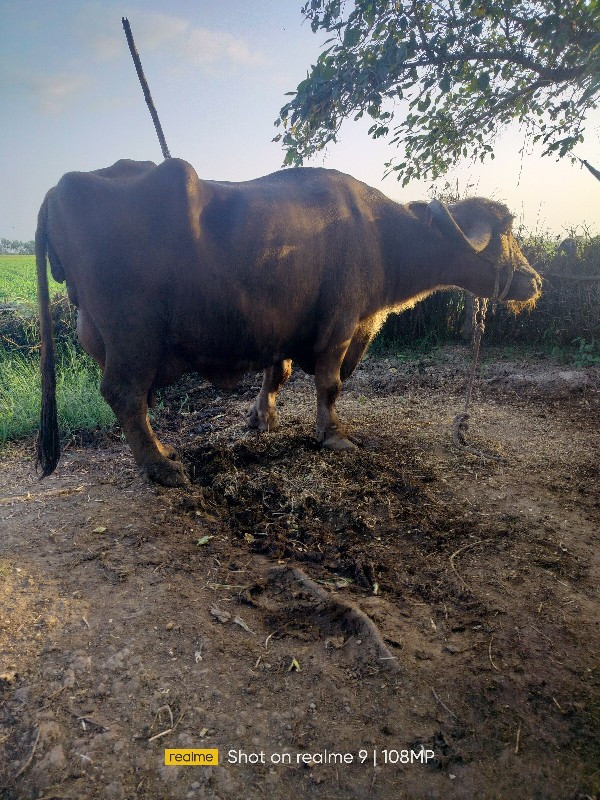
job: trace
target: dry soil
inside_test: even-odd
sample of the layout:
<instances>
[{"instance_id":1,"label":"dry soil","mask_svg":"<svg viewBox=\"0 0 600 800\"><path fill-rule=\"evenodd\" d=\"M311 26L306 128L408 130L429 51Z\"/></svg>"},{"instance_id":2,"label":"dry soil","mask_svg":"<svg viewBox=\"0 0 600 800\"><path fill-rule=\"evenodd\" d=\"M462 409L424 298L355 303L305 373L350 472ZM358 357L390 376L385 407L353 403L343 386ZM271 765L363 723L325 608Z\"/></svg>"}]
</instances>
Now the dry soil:
<instances>
[{"instance_id":1,"label":"dry soil","mask_svg":"<svg viewBox=\"0 0 600 800\"><path fill-rule=\"evenodd\" d=\"M162 439L179 446L194 482L189 490L165 490L143 482L118 431L70 440L55 475L39 483L32 466L32 443L14 446L0 455L0 795L10 800L174 798L353 798L586 800L600 790L598 578L600 375L598 369L565 369L545 363L488 361L478 385L468 436L489 458L456 449L450 423L461 408L467 363L463 351L449 348L439 358L408 363L370 358L347 384L337 408L361 446L354 452L323 452L313 440L314 393L312 380L298 371L281 395L281 429L265 435L245 430L244 415L261 381L253 375L231 394L190 377L165 394L154 425ZM165 748L219 749L219 766L164 766Z\"/></svg>"}]
</instances>

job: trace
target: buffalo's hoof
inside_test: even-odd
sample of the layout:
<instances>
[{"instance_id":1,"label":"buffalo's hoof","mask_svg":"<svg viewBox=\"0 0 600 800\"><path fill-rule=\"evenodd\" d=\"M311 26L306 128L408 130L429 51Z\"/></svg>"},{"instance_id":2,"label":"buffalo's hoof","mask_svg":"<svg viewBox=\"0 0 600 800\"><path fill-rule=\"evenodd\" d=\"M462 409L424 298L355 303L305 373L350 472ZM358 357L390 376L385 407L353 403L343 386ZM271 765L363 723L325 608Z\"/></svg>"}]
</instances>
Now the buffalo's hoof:
<instances>
[{"instance_id":1,"label":"buffalo's hoof","mask_svg":"<svg viewBox=\"0 0 600 800\"><path fill-rule=\"evenodd\" d=\"M357 449L357 445L349 439L338 434L327 437L322 443L323 447L336 451L345 451Z\"/></svg>"},{"instance_id":2,"label":"buffalo's hoof","mask_svg":"<svg viewBox=\"0 0 600 800\"><path fill-rule=\"evenodd\" d=\"M189 486L189 479L182 463L175 461L166 459L161 461L153 462L142 468L142 472L152 481L164 486L171 487L184 487Z\"/></svg>"},{"instance_id":3,"label":"buffalo's hoof","mask_svg":"<svg viewBox=\"0 0 600 800\"><path fill-rule=\"evenodd\" d=\"M275 431L279 426L279 422L277 413L275 409L271 410L266 414L257 410L256 404L253 404L250 408L246 416L246 421L249 428L264 432Z\"/></svg>"}]
</instances>

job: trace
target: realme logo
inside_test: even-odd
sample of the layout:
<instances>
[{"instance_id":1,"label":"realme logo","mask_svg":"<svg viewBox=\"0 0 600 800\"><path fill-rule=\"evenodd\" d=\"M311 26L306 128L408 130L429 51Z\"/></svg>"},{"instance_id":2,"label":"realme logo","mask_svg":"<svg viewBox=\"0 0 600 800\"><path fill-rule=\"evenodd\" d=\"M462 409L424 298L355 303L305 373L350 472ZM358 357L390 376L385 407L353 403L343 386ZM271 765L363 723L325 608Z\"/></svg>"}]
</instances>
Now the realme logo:
<instances>
[{"instance_id":1,"label":"realme logo","mask_svg":"<svg viewBox=\"0 0 600 800\"><path fill-rule=\"evenodd\" d=\"M166 749L164 763L168 766L214 766L218 765L218 749Z\"/></svg>"}]
</instances>

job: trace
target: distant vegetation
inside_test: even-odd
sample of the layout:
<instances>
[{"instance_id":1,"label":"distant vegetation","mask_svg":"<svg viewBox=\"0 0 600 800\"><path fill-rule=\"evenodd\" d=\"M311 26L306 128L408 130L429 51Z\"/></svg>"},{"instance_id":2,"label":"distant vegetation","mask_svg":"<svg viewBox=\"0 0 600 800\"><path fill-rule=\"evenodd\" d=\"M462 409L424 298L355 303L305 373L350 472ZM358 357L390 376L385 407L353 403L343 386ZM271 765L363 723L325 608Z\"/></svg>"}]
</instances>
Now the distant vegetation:
<instances>
[{"instance_id":1,"label":"distant vegetation","mask_svg":"<svg viewBox=\"0 0 600 800\"><path fill-rule=\"evenodd\" d=\"M32 255L35 251L35 244L33 240L26 242L15 240L11 240L4 238L0 238L0 255Z\"/></svg>"},{"instance_id":2,"label":"distant vegetation","mask_svg":"<svg viewBox=\"0 0 600 800\"><path fill-rule=\"evenodd\" d=\"M31 255L6 255L0 254L0 303L12 302L23 303L27 308L36 303L37 290L35 260ZM51 297L54 293L65 294L65 285L54 282L49 272L49 289ZM24 245L28 243L19 243Z\"/></svg>"},{"instance_id":3,"label":"distant vegetation","mask_svg":"<svg viewBox=\"0 0 600 800\"><path fill-rule=\"evenodd\" d=\"M585 234L560 241L544 236L521 236L522 247L529 260L544 277L544 292L534 311L515 316L502 306L488 316L484 343L512 346L516 344L534 347L538 353L580 366L600 364L600 237ZM37 430L39 413L38 334L35 264L33 255L0 255L0 444L10 439L31 435ZM75 333L76 314L66 297L65 285L49 281L57 351L59 424L63 433L113 424L114 416L99 393L100 369L81 349ZM466 295L463 291L438 292L403 314L390 316L374 345L375 352L422 352L444 343L463 340L466 314Z\"/></svg>"}]
</instances>

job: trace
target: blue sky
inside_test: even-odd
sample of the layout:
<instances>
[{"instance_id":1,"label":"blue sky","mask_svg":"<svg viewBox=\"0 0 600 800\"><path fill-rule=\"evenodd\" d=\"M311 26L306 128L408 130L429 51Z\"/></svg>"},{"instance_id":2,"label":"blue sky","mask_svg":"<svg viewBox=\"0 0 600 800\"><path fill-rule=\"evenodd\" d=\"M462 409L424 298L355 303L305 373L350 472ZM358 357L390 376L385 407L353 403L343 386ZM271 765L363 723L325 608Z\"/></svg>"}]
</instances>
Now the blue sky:
<instances>
[{"instance_id":1,"label":"blue sky","mask_svg":"<svg viewBox=\"0 0 600 800\"><path fill-rule=\"evenodd\" d=\"M160 161L162 157L121 28L121 16L128 16L172 155L189 160L203 179L246 180L279 169L284 158L280 145L271 141L276 132L273 124L287 92L294 89L319 54L325 35L312 33L300 14L302 0L224 0L220 4L206 0L138 1L0 0L0 96L3 123L0 129L0 237L29 240L34 234L37 212L45 193L67 171L97 169L122 158ZM541 159L519 130L510 130L497 141L496 160L482 164L461 164L447 177L453 185L506 202L530 230L549 228L558 234L583 223L597 233L600 229L600 185L590 174L565 160ZM431 184L413 182L403 189L392 176L383 181L384 164L395 152L384 140L374 142L365 135L368 124L345 122L340 143L306 165L332 167L351 174L402 202L427 197ZM597 112L577 153L600 168L600 116Z\"/></svg>"}]
</instances>

